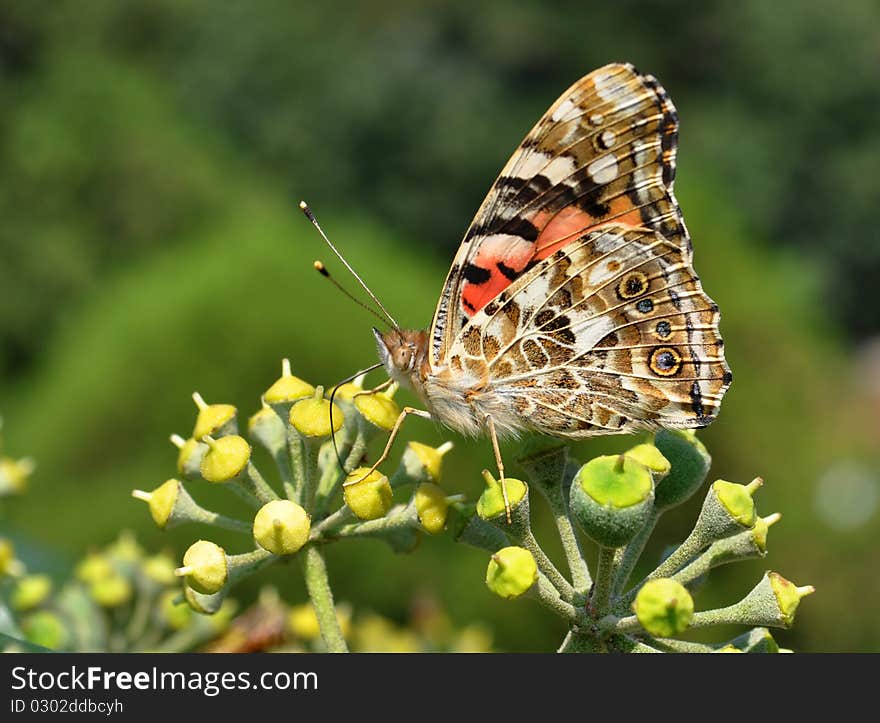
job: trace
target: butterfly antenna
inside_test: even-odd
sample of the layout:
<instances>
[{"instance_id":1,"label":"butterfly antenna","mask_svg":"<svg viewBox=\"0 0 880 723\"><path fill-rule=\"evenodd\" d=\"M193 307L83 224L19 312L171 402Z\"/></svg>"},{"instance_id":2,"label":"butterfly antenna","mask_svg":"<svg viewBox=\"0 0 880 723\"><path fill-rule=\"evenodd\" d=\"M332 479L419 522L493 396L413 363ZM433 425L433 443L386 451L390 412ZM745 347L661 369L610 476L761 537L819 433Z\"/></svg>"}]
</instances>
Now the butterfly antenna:
<instances>
[{"instance_id":1,"label":"butterfly antenna","mask_svg":"<svg viewBox=\"0 0 880 723\"><path fill-rule=\"evenodd\" d=\"M383 366L381 361L365 369L359 371L347 378L341 381L334 386L331 392L329 401L330 403L329 411L330 421L330 428L333 429L333 402L338 389L345 384L351 382L359 377L377 369ZM333 447L339 466L343 473L348 474L343 461L339 452L336 440L336 434L331 436Z\"/></svg>"},{"instance_id":2,"label":"butterfly antenna","mask_svg":"<svg viewBox=\"0 0 880 723\"><path fill-rule=\"evenodd\" d=\"M327 279L345 296L377 318L382 323L388 325L390 322L373 308L368 306L343 287L330 273L321 261L317 260L314 263L314 269Z\"/></svg>"},{"instance_id":3,"label":"butterfly antenna","mask_svg":"<svg viewBox=\"0 0 880 723\"><path fill-rule=\"evenodd\" d=\"M328 238L318 222L314 214L305 201L301 201L299 205L300 208L319 233L330 248L378 307L395 329L399 329L399 325L375 295Z\"/></svg>"}]
</instances>

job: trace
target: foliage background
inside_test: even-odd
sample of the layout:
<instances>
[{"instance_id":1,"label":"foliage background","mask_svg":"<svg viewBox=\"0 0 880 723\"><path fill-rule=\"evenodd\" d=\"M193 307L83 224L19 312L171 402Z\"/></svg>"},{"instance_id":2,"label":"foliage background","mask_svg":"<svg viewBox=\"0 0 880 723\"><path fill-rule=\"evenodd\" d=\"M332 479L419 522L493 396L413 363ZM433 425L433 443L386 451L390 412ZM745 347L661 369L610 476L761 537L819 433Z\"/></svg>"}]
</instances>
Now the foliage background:
<instances>
[{"instance_id":1,"label":"foliage background","mask_svg":"<svg viewBox=\"0 0 880 723\"><path fill-rule=\"evenodd\" d=\"M196 388L210 401L230 401L249 415L289 354L299 375L328 385L375 360L369 318L314 275L310 261L327 254L294 205L303 196L388 306L408 325L426 325L458 238L507 156L546 107L577 77L608 61L628 60L659 77L678 106L682 122L677 189L695 243L697 270L723 312L722 329L735 379L720 418L703 436L715 458L714 476L745 482L760 473L768 482L757 498L763 515L781 509L785 520L771 532L769 559L720 571L696 603L704 607L737 600L768 566L820 591L803 606L796 628L779 639L800 650L871 650L880 647L877 601L880 373L875 337L880 329L880 246L877 236L880 86L880 8L870 0L785 2L483 2L248 2L94 0L88 3L10 1L0 6L0 397L7 452L34 455L40 463L30 494L1 511L27 562L62 572L78 554L132 527L146 544L183 550L198 531L157 532L128 490L154 486L173 474L175 455L166 435L188 432L195 413L188 395ZM457 621L486 620L502 650L548 650L562 637L554 622L533 603L494 600L483 585L484 555L431 538L413 556L397 557L377 542L338 546L329 564L337 596L402 620L414 596L434 595ZM447 486L477 495L481 467L492 462L488 443L458 441L448 464ZM700 502L696 500L661 523L650 556L685 534ZM294 601L303 598L293 567L267 575ZM584 446L583 455L625 448L631 440L611 437ZM408 433L437 443L448 435L416 420Z\"/></svg>"}]
</instances>

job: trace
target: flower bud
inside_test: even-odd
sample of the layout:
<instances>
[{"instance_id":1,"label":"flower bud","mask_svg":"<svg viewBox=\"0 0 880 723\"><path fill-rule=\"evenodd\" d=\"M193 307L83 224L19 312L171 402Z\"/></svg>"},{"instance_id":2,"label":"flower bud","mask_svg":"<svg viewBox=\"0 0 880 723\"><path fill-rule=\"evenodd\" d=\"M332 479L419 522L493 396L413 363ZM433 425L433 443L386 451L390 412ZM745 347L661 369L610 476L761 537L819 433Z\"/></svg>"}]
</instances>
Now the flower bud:
<instances>
[{"instance_id":1,"label":"flower bud","mask_svg":"<svg viewBox=\"0 0 880 723\"><path fill-rule=\"evenodd\" d=\"M371 520L383 517L392 506L392 489L388 478L377 470L372 471L365 479L360 480L370 469L362 466L349 473L343 488L344 501L360 520Z\"/></svg>"},{"instance_id":2,"label":"flower bud","mask_svg":"<svg viewBox=\"0 0 880 723\"><path fill-rule=\"evenodd\" d=\"M510 546L501 549L492 555L487 568L486 583L490 590L501 597L507 599L514 599L524 594L537 582L538 576L537 566L533 556L529 551L520 547Z\"/></svg>"},{"instance_id":3,"label":"flower bud","mask_svg":"<svg viewBox=\"0 0 880 723\"><path fill-rule=\"evenodd\" d=\"M414 500L419 520L428 534L437 534L443 531L446 521L449 505L445 491L437 485L429 482L424 482L418 486L414 495Z\"/></svg>"},{"instance_id":4,"label":"flower bud","mask_svg":"<svg viewBox=\"0 0 880 723\"><path fill-rule=\"evenodd\" d=\"M34 613L26 618L22 624L22 631L27 641L33 644L52 650L60 650L66 647L70 641L70 636L61 618L54 612L47 610L42 610Z\"/></svg>"},{"instance_id":5,"label":"flower bud","mask_svg":"<svg viewBox=\"0 0 880 723\"><path fill-rule=\"evenodd\" d=\"M22 494L27 488L29 479L35 468L33 460L26 458L19 460L15 460L5 457L0 457L0 497L10 494Z\"/></svg>"},{"instance_id":6,"label":"flower bud","mask_svg":"<svg viewBox=\"0 0 880 723\"><path fill-rule=\"evenodd\" d=\"M670 472L671 464L662 454L657 447L652 444L645 443L636 446L624 452L625 456L632 458L647 468L651 472L656 485Z\"/></svg>"},{"instance_id":7,"label":"flower bud","mask_svg":"<svg viewBox=\"0 0 880 723\"><path fill-rule=\"evenodd\" d=\"M105 548L106 554L113 560L126 564L139 562L144 556L144 550L137 542L133 533L129 531L123 531L113 543Z\"/></svg>"},{"instance_id":8,"label":"flower bud","mask_svg":"<svg viewBox=\"0 0 880 723\"><path fill-rule=\"evenodd\" d=\"M194 503L186 491L181 482L175 479L169 479L151 492L147 492L140 490L132 490L132 497L147 502L151 516L157 526L161 529L165 529L169 522L176 521L174 513L176 508L189 506Z\"/></svg>"},{"instance_id":9,"label":"flower bud","mask_svg":"<svg viewBox=\"0 0 880 723\"><path fill-rule=\"evenodd\" d=\"M344 417L342 410L336 405L323 398L323 387L318 386L311 397L299 400L290 409L289 418L290 424L305 438L319 440L328 438L342 428Z\"/></svg>"},{"instance_id":10,"label":"flower bud","mask_svg":"<svg viewBox=\"0 0 880 723\"><path fill-rule=\"evenodd\" d=\"M436 448L412 440L407 445L402 456L400 468L392 481L393 486L405 484L426 482L437 483L440 479L442 458L452 447L452 442L447 442Z\"/></svg>"},{"instance_id":11,"label":"flower bud","mask_svg":"<svg viewBox=\"0 0 880 723\"><path fill-rule=\"evenodd\" d=\"M16 558L14 547L11 541L5 538L0 538L0 579L7 575L13 576L17 576L23 573L24 567L20 561Z\"/></svg>"},{"instance_id":12,"label":"flower bud","mask_svg":"<svg viewBox=\"0 0 880 723\"><path fill-rule=\"evenodd\" d=\"M398 387L396 383L390 386L386 391L380 393L360 394L354 397L354 403L356 408L367 422L381 430L390 431L396 422L401 412L400 408L393 399Z\"/></svg>"},{"instance_id":13,"label":"flower bud","mask_svg":"<svg viewBox=\"0 0 880 723\"><path fill-rule=\"evenodd\" d=\"M802 598L816 591L811 585L799 587L775 572L768 572L763 579L768 581L779 610L780 620L783 627L790 627L794 620L796 611Z\"/></svg>"},{"instance_id":14,"label":"flower bud","mask_svg":"<svg viewBox=\"0 0 880 723\"><path fill-rule=\"evenodd\" d=\"M159 615L166 626L173 630L180 630L186 627L192 621L193 609L186 604L182 604L178 602L180 593L176 590L165 590L159 599L158 608Z\"/></svg>"},{"instance_id":15,"label":"flower bud","mask_svg":"<svg viewBox=\"0 0 880 723\"><path fill-rule=\"evenodd\" d=\"M52 590L52 582L48 575L41 574L25 575L17 580L11 592L10 601L12 608L21 612L25 612L38 606L47 600Z\"/></svg>"},{"instance_id":16,"label":"flower bud","mask_svg":"<svg viewBox=\"0 0 880 723\"><path fill-rule=\"evenodd\" d=\"M174 571L178 577L186 577L187 585L197 592L207 595L212 595L220 591L226 583L228 576L228 568L225 550L211 541L199 540L188 548L183 559L183 566Z\"/></svg>"},{"instance_id":17,"label":"flower bud","mask_svg":"<svg viewBox=\"0 0 880 723\"><path fill-rule=\"evenodd\" d=\"M291 608L287 618L287 629L300 640L314 640L320 638L320 627L312 603L305 603ZM335 605L337 620L344 638L348 638L352 631L351 619L352 615L350 605L344 602Z\"/></svg>"},{"instance_id":18,"label":"flower bud","mask_svg":"<svg viewBox=\"0 0 880 723\"><path fill-rule=\"evenodd\" d=\"M174 584L175 578L174 572L175 568L175 561L167 554L160 553L147 558L143 563L143 573L147 579L161 586L169 586Z\"/></svg>"},{"instance_id":19,"label":"flower bud","mask_svg":"<svg viewBox=\"0 0 880 723\"><path fill-rule=\"evenodd\" d=\"M690 623L694 613L693 599L685 587L671 579L662 578L647 581L639 591L633 604L633 608L640 623L647 632L656 637L672 637L684 631Z\"/></svg>"},{"instance_id":20,"label":"flower bud","mask_svg":"<svg viewBox=\"0 0 880 723\"><path fill-rule=\"evenodd\" d=\"M199 440L206 436L218 437L237 433L237 426L235 420L237 411L234 406L227 404L207 404L198 392L194 392L193 399L199 411L192 435L193 438Z\"/></svg>"},{"instance_id":21,"label":"flower bud","mask_svg":"<svg viewBox=\"0 0 880 723\"><path fill-rule=\"evenodd\" d=\"M693 532L702 542L704 546L742 531L751 528L755 525L757 517L752 495L763 483L759 477L747 486L718 480L712 484L706 497Z\"/></svg>"},{"instance_id":22,"label":"flower bud","mask_svg":"<svg viewBox=\"0 0 880 723\"><path fill-rule=\"evenodd\" d=\"M520 480L512 478L505 478L503 487L485 468L482 473L486 486L477 502L476 511L479 519L487 521L500 530L505 537L514 542L521 542L532 537L530 518L530 508L528 492L528 486ZM504 495L505 489L510 507L508 516Z\"/></svg>"},{"instance_id":23,"label":"flower bud","mask_svg":"<svg viewBox=\"0 0 880 723\"><path fill-rule=\"evenodd\" d=\"M294 554L308 541L310 530L310 518L301 506L289 500L274 500L262 506L254 518L253 529L254 540L264 549L278 555Z\"/></svg>"},{"instance_id":24,"label":"flower bud","mask_svg":"<svg viewBox=\"0 0 880 723\"><path fill-rule=\"evenodd\" d=\"M664 430L657 431L654 441L655 446L671 466L668 474L657 482L655 492L655 505L657 509L665 509L681 504L689 498L702 486L711 465L711 457L705 447L691 430Z\"/></svg>"},{"instance_id":25,"label":"flower bud","mask_svg":"<svg viewBox=\"0 0 880 723\"><path fill-rule=\"evenodd\" d=\"M246 468L251 456L251 447L242 437L235 435L228 435L215 440L210 437L203 438L209 448L201 462L200 469L202 477L207 481L217 483L230 481L239 477Z\"/></svg>"},{"instance_id":26,"label":"flower bud","mask_svg":"<svg viewBox=\"0 0 880 723\"><path fill-rule=\"evenodd\" d=\"M75 567L75 577L82 582L89 584L93 583L117 573L115 568L104 554L96 552L91 552L84 557Z\"/></svg>"},{"instance_id":27,"label":"flower bud","mask_svg":"<svg viewBox=\"0 0 880 723\"><path fill-rule=\"evenodd\" d=\"M303 380L292 375L289 358L282 359L282 376L264 393L263 397L268 404L277 410L278 406L282 408L296 401L313 395L314 387Z\"/></svg>"},{"instance_id":28,"label":"flower bud","mask_svg":"<svg viewBox=\"0 0 880 723\"><path fill-rule=\"evenodd\" d=\"M192 438L185 440L178 435L174 434L170 438L172 442L178 449L177 469L179 474L188 479L200 478L200 466L203 458L209 447L204 443Z\"/></svg>"},{"instance_id":29,"label":"flower bud","mask_svg":"<svg viewBox=\"0 0 880 723\"><path fill-rule=\"evenodd\" d=\"M226 599L227 588L224 588L213 594L204 594L197 591L188 585L184 585L184 599L189 606L194 612L205 615L213 615L223 608L224 605L229 602Z\"/></svg>"},{"instance_id":30,"label":"flower bud","mask_svg":"<svg viewBox=\"0 0 880 723\"><path fill-rule=\"evenodd\" d=\"M251 438L259 442L265 449L274 454L285 448L287 441L287 435L284 423L278 415L264 400L262 408L248 419L248 433Z\"/></svg>"},{"instance_id":31,"label":"flower bud","mask_svg":"<svg viewBox=\"0 0 880 723\"><path fill-rule=\"evenodd\" d=\"M578 472L571 486L570 509L586 533L599 545L609 548L621 547L628 543L645 525L652 512L653 498L653 484L650 472L644 465L625 455L598 457L585 464Z\"/></svg>"},{"instance_id":32,"label":"flower bud","mask_svg":"<svg viewBox=\"0 0 880 723\"><path fill-rule=\"evenodd\" d=\"M114 574L97 580L88 585L91 598L102 607L112 608L121 606L131 599L133 592L132 586L128 579L119 574Z\"/></svg>"},{"instance_id":33,"label":"flower bud","mask_svg":"<svg viewBox=\"0 0 880 723\"><path fill-rule=\"evenodd\" d=\"M766 627L756 627L730 641L726 647L730 646L742 652L751 653L775 653L779 652L779 646Z\"/></svg>"}]
</instances>

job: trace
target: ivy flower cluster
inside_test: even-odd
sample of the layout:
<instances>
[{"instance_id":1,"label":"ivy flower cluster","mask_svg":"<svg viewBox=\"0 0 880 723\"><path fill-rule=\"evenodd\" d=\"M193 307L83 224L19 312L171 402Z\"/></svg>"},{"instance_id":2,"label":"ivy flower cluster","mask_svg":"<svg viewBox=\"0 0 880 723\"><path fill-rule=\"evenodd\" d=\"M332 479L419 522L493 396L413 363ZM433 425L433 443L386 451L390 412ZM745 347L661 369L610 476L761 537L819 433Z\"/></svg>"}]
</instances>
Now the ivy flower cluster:
<instances>
[{"instance_id":1,"label":"ivy flower cluster","mask_svg":"<svg viewBox=\"0 0 880 723\"><path fill-rule=\"evenodd\" d=\"M171 436L178 449L177 475L150 491L134 490L132 496L147 503L154 522L163 529L190 522L241 533L242 551L227 550L208 538L195 540L173 573L184 581L184 599L194 611L210 614L221 608L232 586L284 558L298 558L325 649L335 653L349 650L332 596L323 547L346 539L379 538L401 553L414 550L421 534L437 534L444 529L450 504L456 501L439 486L442 458L452 446L448 443L437 447L410 441L391 477L361 465L369 442L378 435L390 432L400 412L392 386L383 391L363 389L363 379L336 388L331 403L323 387L313 385L293 375L288 359L282 362L282 375L263 393L261 408L246 421L246 438L240 434L237 409L229 404L208 404L196 392L197 417L190 437ZM192 495L199 485L220 485L238 497L242 506L237 516L224 516L199 504ZM252 443L264 447L275 464L271 474L259 470L252 456Z\"/></svg>"},{"instance_id":2,"label":"ivy flower cluster","mask_svg":"<svg viewBox=\"0 0 880 723\"><path fill-rule=\"evenodd\" d=\"M505 483L512 510L512 520L508 522L500 483L485 471L486 489L475 505L455 504L450 526L456 539L491 552L485 579L490 591L506 599L530 595L565 620L569 628L559 652L780 652L768 628L791 626L801 598L813 592L812 586L797 586L775 572L767 572L740 601L719 609L695 610L693 592L715 566L766 556L768 531L781 515L758 516L753 497L763 482L758 478L745 485L718 480L710 485L692 532L661 563L636 584L627 587L633 571L661 515L695 495L705 481L712 458L693 432L663 430L621 455L600 456L582 465L570 460L567 447L544 440L530 447L519 461L530 483L508 478ZM565 576L547 556L531 531L529 489L538 489L551 507L566 558L569 575ZM681 639L689 630L732 623L749 628L735 639L711 645ZM583 540L588 538L597 549L595 573L591 572Z\"/></svg>"}]
</instances>

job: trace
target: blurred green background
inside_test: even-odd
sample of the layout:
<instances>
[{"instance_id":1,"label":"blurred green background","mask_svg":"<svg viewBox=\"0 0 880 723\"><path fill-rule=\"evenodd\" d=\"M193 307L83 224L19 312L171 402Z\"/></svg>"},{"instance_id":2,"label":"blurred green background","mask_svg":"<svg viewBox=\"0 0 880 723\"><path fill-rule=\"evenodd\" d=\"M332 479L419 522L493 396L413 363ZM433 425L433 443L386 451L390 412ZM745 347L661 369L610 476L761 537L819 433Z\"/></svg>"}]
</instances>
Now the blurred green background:
<instances>
[{"instance_id":1,"label":"blurred green background","mask_svg":"<svg viewBox=\"0 0 880 723\"><path fill-rule=\"evenodd\" d=\"M880 245L874 216L880 200L880 7L872 0L784 2L404 2L322 3L99 0L45 3L13 0L0 4L0 402L7 453L34 456L40 464L28 496L5 504L0 524L17 539L26 563L63 573L78 555L131 527L148 547L182 550L200 533L191 527L160 534L129 490L152 488L175 472L169 432L188 434L195 415L191 391L252 413L288 355L298 375L329 385L375 360L370 318L314 275L310 262L328 254L294 204L308 198L326 229L404 325L426 326L456 245L489 185L522 136L567 85L601 64L625 59L661 78L682 117L677 190L695 245L697 271L722 310L722 328L734 379L718 421L702 435L715 459L713 476L744 482L759 474L767 480L757 499L762 515L781 510L785 519L771 531L769 558L719 570L697 598L698 607L734 602L769 568L818 589L780 641L799 650L875 650L880 647L878 514L880 411L880 303ZM416 554L397 557L376 541L334 546L329 565L336 596L403 621L416 594L437 597L456 622L485 621L502 650L551 650L563 636L555 619L531 601L501 602L484 587L485 555L442 538L425 540ZM492 456L487 442L467 443L452 436L457 448L447 459L447 486L476 496ZM648 557L685 535L699 506L696 498L660 525ZM293 602L303 598L296 568L275 567L238 591L247 600L263 581L277 584ZM583 446L582 455L622 450L634 441L607 437ZM409 436L436 443L449 436L421 420L409 422Z\"/></svg>"}]
</instances>

